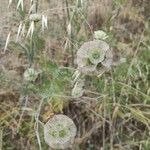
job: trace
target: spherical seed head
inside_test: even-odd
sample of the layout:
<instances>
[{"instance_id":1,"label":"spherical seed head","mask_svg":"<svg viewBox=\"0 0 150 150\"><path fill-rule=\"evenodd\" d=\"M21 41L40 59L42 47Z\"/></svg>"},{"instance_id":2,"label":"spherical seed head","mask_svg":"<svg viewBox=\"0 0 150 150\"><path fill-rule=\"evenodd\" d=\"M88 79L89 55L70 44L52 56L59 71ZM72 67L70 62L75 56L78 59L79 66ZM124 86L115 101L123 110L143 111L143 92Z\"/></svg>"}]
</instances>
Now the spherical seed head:
<instances>
[{"instance_id":1,"label":"spherical seed head","mask_svg":"<svg viewBox=\"0 0 150 150\"><path fill-rule=\"evenodd\" d=\"M24 73L24 79L27 81L35 81L38 75L38 72L33 68L28 68Z\"/></svg>"},{"instance_id":2,"label":"spherical seed head","mask_svg":"<svg viewBox=\"0 0 150 150\"><path fill-rule=\"evenodd\" d=\"M90 41L83 44L77 52L77 59L78 69L83 73L87 74L92 73L97 71L96 68L98 64L103 62L106 58L107 53L109 50L110 49L108 44L106 42L99 40L93 40L95 41Z\"/></svg>"},{"instance_id":3,"label":"spherical seed head","mask_svg":"<svg viewBox=\"0 0 150 150\"><path fill-rule=\"evenodd\" d=\"M65 149L71 147L72 143L73 144L75 136L76 136L77 129L73 121L68 117L64 115L54 115L44 126L44 137L46 142L51 148L56 149Z\"/></svg>"},{"instance_id":4,"label":"spherical seed head","mask_svg":"<svg viewBox=\"0 0 150 150\"><path fill-rule=\"evenodd\" d=\"M104 40L108 38L108 36L104 31L100 30L96 31L94 31L94 39L95 39L99 40L97 39L101 40L99 39Z\"/></svg>"},{"instance_id":5,"label":"spherical seed head","mask_svg":"<svg viewBox=\"0 0 150 150\"><path fill-rule=\"evenodd\" d=\"M32 14L29 16L29 20L32 21L40 21L41 19L41 14Z\"/></svg>"}]
</instances>

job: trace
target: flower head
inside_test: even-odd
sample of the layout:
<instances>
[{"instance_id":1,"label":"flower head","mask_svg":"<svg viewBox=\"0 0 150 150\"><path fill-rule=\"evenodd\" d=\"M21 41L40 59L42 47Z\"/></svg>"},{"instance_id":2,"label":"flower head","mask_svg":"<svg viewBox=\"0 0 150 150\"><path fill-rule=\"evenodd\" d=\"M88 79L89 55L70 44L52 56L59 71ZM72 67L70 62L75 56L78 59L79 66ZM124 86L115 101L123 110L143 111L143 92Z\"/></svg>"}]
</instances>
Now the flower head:
<instances>
[{"instance_id":1,"label":"flower head","mask_svg":"<svg viewBox=\"0 0 150 150\"><path fill-rule=\"evenodd\" d=\"M64 149L68 148L73 144L75 136L76 136L77 129L73 121L68 117L64 115L54 115L44 126L44 137L46 142L51 148L56 149Z\"/></svg>"},{"instance_id":2,"label":"flower head","mask_svg":"<svg viewBox=\"0 0 150 150\"><path fill-rule=\"evenodd\" d=\"M35 81L37 79L39 72L38 72L33 68L28 68L24 73L24 79L27 81Z\"/></svg>"},{"instance_id":3,"label":"flower head","mask_svg":"<svg viewBox=\"0 0 150 150\"><path fill-rule=\"evenodd\" d=\"M31 14L29 17L30 22L31 21L36 21L34 22L40 21L42 17L41 18L41 14Z\"/></svg>"},{"instance_id":4,"label":"flower head","mask_svg":"<svg viewBox=\"0 0 150 150\"><path fill-rule=\"evenodd\" d=\"M98 73L97 67L100 66L99 64L101 64L102 67L103 65L103 68L110 68L110 67L112 63L112 55L111 50L106 42L99 40L93 40L95 41L90 41L83 44L77 52L77 62L79 71L85 74L96 73Z\"/></svg>"},{"instance_id":5,"label":"flower head","mask_svg":"<svg viewBox=\"0 0 150 150\"><path fill-rule=\"evenodd\" d=\"M94 38L98 40L104 40L108 38L108 36L104 31L100 30L96 31L94 31Z\"/></svg>"}]
</instances>

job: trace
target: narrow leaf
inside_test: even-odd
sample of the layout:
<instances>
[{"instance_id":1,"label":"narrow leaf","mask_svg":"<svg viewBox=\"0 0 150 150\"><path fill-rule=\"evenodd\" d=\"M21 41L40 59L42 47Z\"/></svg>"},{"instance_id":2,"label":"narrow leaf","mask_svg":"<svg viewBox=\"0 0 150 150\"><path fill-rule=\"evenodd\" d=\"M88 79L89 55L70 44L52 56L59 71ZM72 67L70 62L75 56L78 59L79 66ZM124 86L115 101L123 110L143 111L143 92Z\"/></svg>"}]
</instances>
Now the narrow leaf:
<instances>
[{"instance_id":1,"label":"narrow leaf","mask_svg":"<svg viewBox=\"0 0 150 150\"><path fill-rule=\"evenodd\" d=\"M4 51L4 54L6 52L9 41L11 32L9 32L9 33L6 40Z\"/></svg>"}]
</instances>

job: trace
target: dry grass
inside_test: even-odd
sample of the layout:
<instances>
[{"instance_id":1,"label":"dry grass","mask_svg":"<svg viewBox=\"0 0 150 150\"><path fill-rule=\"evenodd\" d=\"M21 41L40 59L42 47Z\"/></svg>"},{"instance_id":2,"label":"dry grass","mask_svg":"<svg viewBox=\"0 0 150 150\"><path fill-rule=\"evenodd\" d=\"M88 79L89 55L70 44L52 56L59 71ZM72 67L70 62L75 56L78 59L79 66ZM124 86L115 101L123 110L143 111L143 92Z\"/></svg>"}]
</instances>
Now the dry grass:
<instances>
[{"instance_id":1,"label":"dry grass","mask_svg":"<svg viewBox=\"0 0 150 150\"><path fill-rule=\"evenodd\" d=\"M149 150L150 146L150 84L149 80L150 76L150 42L149 38L150 34L149 11L150 3L148 0L142 1L117 0L111 1L98 0L90 1L89 5L83 5L83 7L77 7L75 1L64 0L51 2L39 0L39 11L48 16L48 27L44 34L37 30L33 40L35 47L33 56L28 46L30 42L21 38L19 42L21 45L15 43L15 39L17 32L16 25L10 25L9 21L5 20L7 10L1 9L3 21L7 23L0 27L1 34L0 41L0 117L0 149L9 150L38 150L36 149L49 150L48 146L45 144L43 136L43 124L55 114L62 113L73 119L78 129L76 139L72 149L77 150ZM72 76L77 67L74 63L77 50L83 42L93 39L93 31L103 29L109 36L108 42L114 50L114 62L113 67L110 71L103 74L100 78L88 76L86 78L85 92L83 96L74 100L71 95L72 83ZM37 69L42 70L35 82L25 82L22 75L30 63ZM15 18L9 18L11 22L16 21L17 27L20 19L25 19L28 28L27 14L29 7L27 0L25 6L27 11L18 13ZM7 35L9 30L5 26L10 26L12 31L9 44L5 54L3 52ZM121 63L120 58L126 58L126 62ZM15 9L15 2L10 9ZM71 30L67 27L71 24ZM24 50L21 46L25 46Z\"/></svg>"}]
</instances>

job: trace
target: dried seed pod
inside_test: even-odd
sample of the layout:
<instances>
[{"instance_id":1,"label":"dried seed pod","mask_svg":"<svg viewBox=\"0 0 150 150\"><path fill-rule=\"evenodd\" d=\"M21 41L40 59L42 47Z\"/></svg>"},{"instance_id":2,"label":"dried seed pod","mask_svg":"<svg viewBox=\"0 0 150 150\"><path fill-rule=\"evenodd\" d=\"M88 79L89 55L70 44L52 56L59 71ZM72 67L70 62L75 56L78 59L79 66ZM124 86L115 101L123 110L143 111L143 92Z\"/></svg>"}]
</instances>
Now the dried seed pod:
<instances>
[{"instance_id":1,"label":"dried seed pod","mask_svg":"<svg viewBox=\"0 0 150 150\"><path fill-rule=\"evenodd\" d=\"M105 57L104 61L101 62L103 66L109 69L110 69L113 62L113 58L112 49L109 49L106 54Z\"/></svg>"},{"instance_id":2,"label":"dried seed pod","mask_svg":"<svg viewBox=\"0 0 150 150\"><path fill-rule=\"evenodd\" d=\"M100 40L104 40L108 38L108 36L104 31L100 30L96 31L94 31L94 39Z\"/></svg>"},{"instance_id":3,"label":"dried seed pod","mask_svg":"<svg viewBox=\"0 0 150 150\"><path fill-rule=\"evenodd\" d=\"M29 19L31 21L36 21L34 22L40 21L42 17L41 14L30 14Z\"/></svg>"},{"instance_id":4,"label":"dried seed pod","mask_svg":"<svg viewBox=\"0 0 150 150\"><path fill-rule=\"evenodd\" d=\"M76 135L77 129L73 121L68 117L60 114L61 115L54 115L44 126L44 137L46 142L51 148L56 149L65 149L71 147L74 141Z\"/></svg>"},{"instance_id":5,"label":"dried seed pod","mask_svg":"<svg viewBox=\"0 0 150 150\"><path fill-rule=\"evenodd\" d=\"M40 72L35 70L34 68L28 68L24 73L23 75L25 80L28 81L35 81L37 78Z\"/></svg>"},{"instance_id":6,"label":"dried seed pod","mask_svg":"<svg viewBox=\"0 0 150 150\"><path fill-rule=\"evenodd\" d=\"M103 70L105 70L104 68L106 67L107 69L110 68L110 67L112 63L112 53L110 49L108 44L106 42L99 40L92 40L94 41L90 41L83 44L77 52L77 62L79 71L85 74L95 73L97 74L98 72L97 67L100 63L103 67ZM100 68L98 67L100 72L101 72Z\"/></svg>"}]
</instances>

